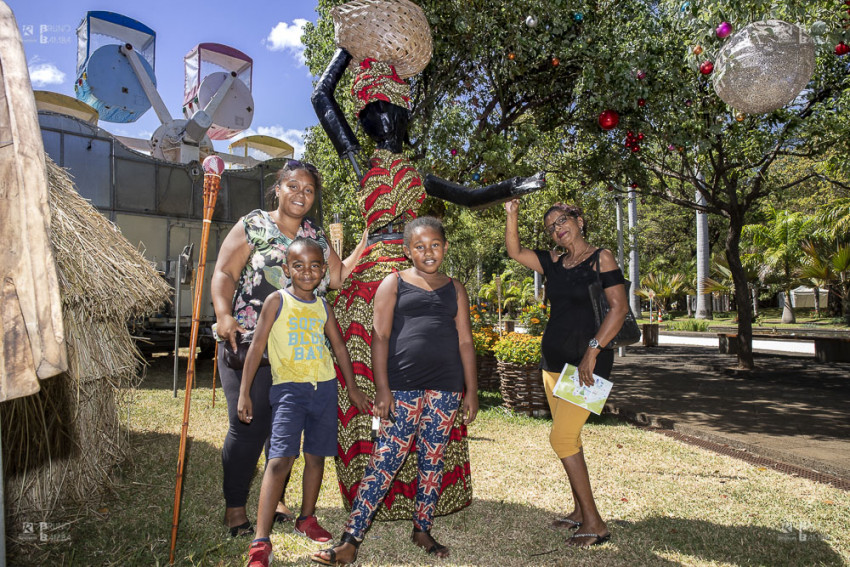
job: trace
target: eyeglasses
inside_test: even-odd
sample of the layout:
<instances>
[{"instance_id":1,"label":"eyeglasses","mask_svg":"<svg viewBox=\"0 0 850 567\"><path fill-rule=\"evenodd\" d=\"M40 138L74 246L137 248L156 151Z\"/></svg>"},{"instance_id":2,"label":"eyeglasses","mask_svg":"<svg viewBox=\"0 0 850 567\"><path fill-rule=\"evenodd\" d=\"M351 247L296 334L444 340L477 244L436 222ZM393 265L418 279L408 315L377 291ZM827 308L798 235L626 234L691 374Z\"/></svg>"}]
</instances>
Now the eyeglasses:
<instances>
[{"instance_id":1,"label":"eyeglasses","mask_svg":"<svg viewBox=\"0 0 850 567\"><path fill-rule=\"evenodd\" d=\"M557 228L565 224L570 216L574 218L578 215L572 212L563 214L559 217L550 225L545 227L544 231L548 236L552 236Z\"/></svg>"}]
</instances>

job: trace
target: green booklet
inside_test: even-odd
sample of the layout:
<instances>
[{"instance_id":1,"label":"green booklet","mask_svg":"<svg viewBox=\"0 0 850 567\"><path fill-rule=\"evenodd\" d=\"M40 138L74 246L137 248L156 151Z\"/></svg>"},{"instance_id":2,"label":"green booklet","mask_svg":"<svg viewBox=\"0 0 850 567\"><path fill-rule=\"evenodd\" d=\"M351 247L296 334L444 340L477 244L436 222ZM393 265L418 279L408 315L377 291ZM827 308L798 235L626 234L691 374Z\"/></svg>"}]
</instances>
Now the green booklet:
<instances>
[{"instance_id":1,"label":"green booklet","mask_svg":"<svg viewBox=\"0 0 850 567\"><path fill-rule=\"evenodd\" d=\"M595 381L592 386L586 386L581 384L576 366L567 364L562 371L553 391L554 395L599 415L602 410L613 385L610 381L594 374L593 377Z\"/></svg>"}]
</instances>

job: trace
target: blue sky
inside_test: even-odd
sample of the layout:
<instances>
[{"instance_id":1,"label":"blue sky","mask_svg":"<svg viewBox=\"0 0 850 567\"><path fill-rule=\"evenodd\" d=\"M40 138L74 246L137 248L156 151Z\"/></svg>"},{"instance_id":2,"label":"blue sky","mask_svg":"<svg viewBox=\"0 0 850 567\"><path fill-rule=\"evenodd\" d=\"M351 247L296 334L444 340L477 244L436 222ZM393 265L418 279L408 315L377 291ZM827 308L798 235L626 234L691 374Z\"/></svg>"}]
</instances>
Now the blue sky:
<instances>
[{"instance_id":1,"label":"blue sky","mask_svg":"<svg viewBox=\"0 0 850 567\"><path fill-rule=\"evenodd\" d=\"M173 118L180 117L183 94L183 58L197 43L214 42L231 46L247 54L254 60L253 78L254 117L250 132L269 135L284 139L295 147L297 156L301 156L303 131L318 122L309 101L313 80L303 62L303 47L300 43L301 28L305 22L317 20L316 0L255 0L192 2L153 0L138 2L91 0L5 0L12 9L22 33L26 55L34 88L74 96L73 85L76 68L76 29L87 11L101 10L117 12L145 24L157 33L156 54L156 74L159 92ZM100 126L113 134L148 139L160 123L152 108L135 123L118 124L101 121ZM229 141L214 142L218 151L225 151Z\"/></svg>"}]
</instances>

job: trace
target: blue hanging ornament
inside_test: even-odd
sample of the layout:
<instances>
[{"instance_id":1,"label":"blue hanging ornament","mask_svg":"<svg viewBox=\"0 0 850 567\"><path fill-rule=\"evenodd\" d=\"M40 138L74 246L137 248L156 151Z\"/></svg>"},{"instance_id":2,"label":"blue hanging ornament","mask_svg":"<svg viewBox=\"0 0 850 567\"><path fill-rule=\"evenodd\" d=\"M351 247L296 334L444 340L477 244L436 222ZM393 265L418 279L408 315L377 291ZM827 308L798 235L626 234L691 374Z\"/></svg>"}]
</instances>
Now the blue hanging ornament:
<instances>
[{"instance_id":1,"label":"blue hanging ornament","mask_svg":"<svg viewBox=\"0 0 850 567\"><path fill-rule=\"evenodd\" d=\"M475 173L472 175L472 179L475 181L479 181L481 176L480 175L479 173Z\"/></svg>"},{"instance_id":2,"label":"blue hanging ornament","mask_svg":"<svg viewBox=\"0 0 850 567\"><path fill-rule=\"evenodd\" d=\"M582 13L580 12L576 12L573 17L576 22L582 22L584 17Z\"/></svg>"}]
</instances>

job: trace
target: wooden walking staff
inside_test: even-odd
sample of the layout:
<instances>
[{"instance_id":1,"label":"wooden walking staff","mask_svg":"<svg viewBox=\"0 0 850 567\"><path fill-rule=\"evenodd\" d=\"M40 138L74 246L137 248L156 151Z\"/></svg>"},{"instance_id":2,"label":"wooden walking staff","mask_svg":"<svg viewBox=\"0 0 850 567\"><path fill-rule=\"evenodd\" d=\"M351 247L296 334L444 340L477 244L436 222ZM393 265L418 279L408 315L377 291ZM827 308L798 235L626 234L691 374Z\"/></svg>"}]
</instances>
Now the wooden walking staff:
<instances>
[{"instance_id":1,"label":"wooden walking staff","mask_svg":"<svg viewBox=\"0 0 850 567\"><path fill-rule=\"evenodd\" d=\"M192 319L186 380L183 420L179 448L175 492L169 564L174 564L177 532L179 521L182 487L190 408L191 388L194 381L196 352L199 328L201 302L203 290L205 268L210 226L220 186L221 174L224 169L224 161L216 155L210 155L203 161L204 176L203 211L204 215L198 266L195 276Z\"/></svg>"}]
</instances>

